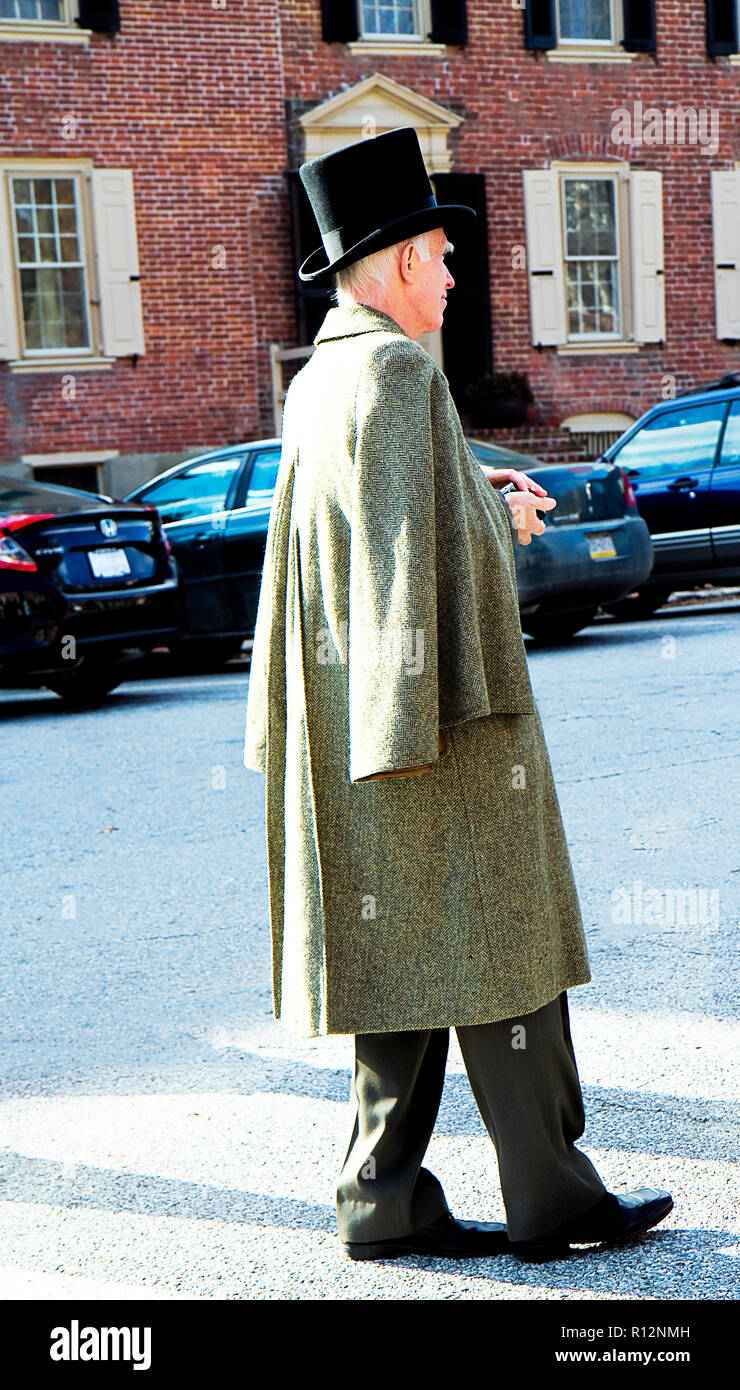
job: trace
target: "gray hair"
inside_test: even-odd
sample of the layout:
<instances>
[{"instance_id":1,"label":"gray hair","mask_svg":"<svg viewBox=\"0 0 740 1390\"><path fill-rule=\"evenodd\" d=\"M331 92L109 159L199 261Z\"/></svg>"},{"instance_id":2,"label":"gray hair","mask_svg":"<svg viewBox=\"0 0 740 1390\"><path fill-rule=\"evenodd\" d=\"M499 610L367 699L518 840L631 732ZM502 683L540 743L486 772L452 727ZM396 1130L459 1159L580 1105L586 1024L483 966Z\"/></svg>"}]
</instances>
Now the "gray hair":
<instances>
[{"instance_id":1,"label":"gray hair","mask_svg":"<svg viewBox=\"0 0 740 1390\"><path fill-rule=\"evenodd\" d=\"M399 248L409 244L413 245L422 261L428 261L432 254L432 231L427 231L375 252L353 263L337 272L333 298L338 305L349 306L361 301L364 294L373 287L386 285L392 269L397 260Z\"/></svg>"}]
</instances>

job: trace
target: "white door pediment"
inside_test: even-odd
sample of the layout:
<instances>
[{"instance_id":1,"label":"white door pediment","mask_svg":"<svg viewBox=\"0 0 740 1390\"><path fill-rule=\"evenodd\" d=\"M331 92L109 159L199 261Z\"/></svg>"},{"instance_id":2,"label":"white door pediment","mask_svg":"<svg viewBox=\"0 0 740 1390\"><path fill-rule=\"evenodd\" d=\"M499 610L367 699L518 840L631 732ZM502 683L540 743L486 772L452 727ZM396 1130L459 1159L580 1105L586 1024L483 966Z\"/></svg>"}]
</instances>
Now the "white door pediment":
<instances>
[{"instance_id":1,"label":"white door pediment","mask_svg":"<svg viewBox=\"0 0 740 1390\"><path fill-rule=\"evenodd\" d=\"M427 98L381 74L377 73L317 106L298 119L304 133L306 160L331 152L362 139L381 134L400 127L413 127L417 132L428 174L445 173L451 170L451 153L448 148L448 134L461 124L463 118Z\"/></svg>"}]
</instances>

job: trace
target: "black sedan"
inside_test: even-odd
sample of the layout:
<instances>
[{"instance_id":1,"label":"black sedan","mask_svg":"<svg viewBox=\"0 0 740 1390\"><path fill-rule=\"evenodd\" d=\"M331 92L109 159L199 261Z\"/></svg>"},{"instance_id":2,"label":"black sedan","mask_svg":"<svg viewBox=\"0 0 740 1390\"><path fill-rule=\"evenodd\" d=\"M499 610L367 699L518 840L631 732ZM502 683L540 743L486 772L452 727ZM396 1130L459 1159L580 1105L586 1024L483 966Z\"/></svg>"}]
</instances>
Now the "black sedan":
<instances>
[{"instance_id":1,"label":"black sedan","mask_svg":"<svg viewBox=\"0 0 740 1390\"><path fill-rule=\"evenodd\" d=\"M158 508L182 575L186 631L183 641L197 658L214 664L235 654L254 628L268 522L281 451L280 439L273 438L211 452L180 464L132 492L127 499ZM472 440L470 446L480 463L524 470L557 498L558 506L547 514L547 531L526 547L517 547L517 569L523 630L540 641L559 641L590 623L600 605L629 593L651 571L652 553L647 527L639 515L625 474L613 465L543 465L538 459Z\"/></svg>"},{"instance_id":2,"label":"black sedan","mask_svg":"<svg viewBox=\"0 0 740 1390\"><path fill-rule=\"evenodd\" d=\"M179 583L176 564L155 508L112 501L96 494L0 476L0 678L5 685L28 680L44 684L71 703L84 703L108 692L124 678L120 661L124 651L142 652L174 642L181 630Z\"/></svg>"},{"instance_id":3,"label":"black sedan","mask_svg":"<svg viewBox=\"0 0 740 1390\"><path fill-rule=\"evenodd\" d=\"M634 495L624 471L612 464L544 464L537 459L499 446L470 440L470 447L479 462L495 468L518 468L538 483L558 502L555 508L543 514L546 530L527 546L516 546L515 555L522 630L542 643L565 640L590 623L599 609L627 594L651 572L652 548L647 527L638 512Z\"/></svg>"},{"instance_id":4,"label":"black sedan","mask_svg":"<svg viewBox=\"0 0 740 1390\"><path fill-rule=\"evenodd\" d=\"M634 595L611 609L620 617L647 617L663 604L672 591L706 584L740 586L740 386L733 377L699 393L691 393L652 407L607 450L602 460L620 466L630 479L640 513L650 529L655 554L653 570Z\"/></svg>"}]
</instances>

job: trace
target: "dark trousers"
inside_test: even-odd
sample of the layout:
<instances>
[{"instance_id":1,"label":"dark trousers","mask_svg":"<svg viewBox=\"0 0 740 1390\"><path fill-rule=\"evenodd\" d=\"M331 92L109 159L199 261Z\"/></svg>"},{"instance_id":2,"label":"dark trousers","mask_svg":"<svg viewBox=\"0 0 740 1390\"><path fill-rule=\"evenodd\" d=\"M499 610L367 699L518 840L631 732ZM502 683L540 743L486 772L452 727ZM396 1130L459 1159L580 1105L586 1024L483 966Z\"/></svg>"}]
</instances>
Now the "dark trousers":
<instances>
[{"instance_id":1,"label":"dark trousers","mask_svg":"<svg viewBox=\"0 0 740 1390\"><path fill-rule=\"evenodd\" d=\"M533 1013L496 1023L455 1028L473 1094L496 1150L509 1239L526 1240L543 1236L594 1206L607 1191L592 1164L574 1145L586 1127L583 1102L570 1031L566 993ZM421 1165L435 1124L443 1088L450 1030L355 1034L355 1068L351 1094L353 1128L336 1191L338 1230L342 1241L375 1241L413 1233L448 1210L441 1184Z\"/></svg>"}]
</instances>

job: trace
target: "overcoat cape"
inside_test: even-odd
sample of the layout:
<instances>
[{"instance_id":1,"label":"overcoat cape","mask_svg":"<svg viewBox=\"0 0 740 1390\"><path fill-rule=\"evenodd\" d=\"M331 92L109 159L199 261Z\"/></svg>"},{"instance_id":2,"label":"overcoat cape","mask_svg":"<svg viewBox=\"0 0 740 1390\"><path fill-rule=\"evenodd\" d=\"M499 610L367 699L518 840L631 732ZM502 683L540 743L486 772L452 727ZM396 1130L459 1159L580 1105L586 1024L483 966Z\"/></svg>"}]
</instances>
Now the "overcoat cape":
<instances>
[{"instance_id":1,"label":"overcoat cape","mask_svg":"<svg viewBox=\"0 0 740 1390\"><path fill-rule=\"evenodd\" d=\"M519 617L510 510L487 480L467 446L445 377L428 354L387 315L361 305L331 309L315 341L317 350L291 383L285 402L282 454L270 520L250 672L244 763L264 774L274 1014L300 1036L483 1024L535 1011L567 988L590 979L580 911L542 727L530 683Z\"/></svg>"}]
</instances>

